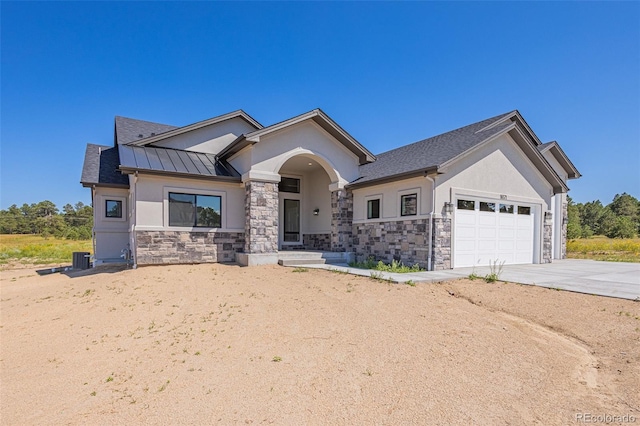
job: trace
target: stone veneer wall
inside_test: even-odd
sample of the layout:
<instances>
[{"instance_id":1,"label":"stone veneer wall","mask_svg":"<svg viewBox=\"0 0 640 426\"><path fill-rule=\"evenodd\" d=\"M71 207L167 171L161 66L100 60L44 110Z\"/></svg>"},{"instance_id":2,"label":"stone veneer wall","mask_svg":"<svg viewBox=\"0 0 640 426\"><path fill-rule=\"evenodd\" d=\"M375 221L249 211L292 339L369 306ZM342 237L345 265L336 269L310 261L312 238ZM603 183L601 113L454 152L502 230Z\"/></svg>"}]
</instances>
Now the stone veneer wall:
<instances>
[{"instance_id":1,"label":"stone veneer wall","mask_svg":"<svg viewBox=\"0 0 640 426\"><path fill-rule=\"evenodd\" d=\"M331 191L331 251L338 252L350 252L352 248L353 216L353 197L352 192L344 189Z\"/></svg>"},{"instance_id":2,"label":"stone veneer wall","mask_svg":"<svg viewBox=\"0 0 640 426\"><path fill-rule=\"evenodd\" d=\"M551 263L553 255L552 250L552 236L553 218L553 214L550 212L545 212L544 216L543 229L543 244L542 259L541 263Z\"/></svg>"},{"instance_id":3,"label":"stone veneer wall","mask_svg":"<svg viewBox=\"0 0 640 426\"><path fill-rule=\"evenodd\" d=\"M382 222L353 223L353 247L358 261L363 261L372 256L377 261L382 261L388 263L394 260L402 262L407 265L418 263L426 269L428 257L429 219L420 219L416 220L410 220Z\"/></svg>"},{"instance_id":4,"label":"stone veneer wall","mask_svg":"<svg viewBox=\"0 0 640 426\"><path fill-rule=\"evenodd\" d=\"M442 270L451 269L451 246L452 226L452 222L451 218L447 216L434 218L432 241L433 252L432 263L433 270Z\"/></svg>"},{"instance_id":5,"label":"stone veneer wall","mask_svg":"<svg viewBox=\"0 0 640 426\"><path fill-rule=\"evenodd\" d=\"M173 231L136 231L136 261L137 265L159 264L209 263L214 262L235 262L235 252L242 251L244 244L244 234L239 232L205 232Z\"/></svg>"},{"instance_id":6,"label":"stone veneer wall","mask_svg":"<svg viewBox=\"0 0 640 426\"><path fill-rule=\"evenodd\" d=\"M310 250L331 251L331 233L321 233L319 234L303 234L303 250Z\"/></svg>"},{"instance_id":7,"label":"stone veneer wall","mask_svg":"<svg viewBox=\"0 0 640 426\"><path fill-rule=\"evenodd\" d=\"M278 207L279 203L278 194L278 184L273 182L249 181L245 183L245 236L244 253L276 253L278 250Z\"/></svg>"}]
</instances>

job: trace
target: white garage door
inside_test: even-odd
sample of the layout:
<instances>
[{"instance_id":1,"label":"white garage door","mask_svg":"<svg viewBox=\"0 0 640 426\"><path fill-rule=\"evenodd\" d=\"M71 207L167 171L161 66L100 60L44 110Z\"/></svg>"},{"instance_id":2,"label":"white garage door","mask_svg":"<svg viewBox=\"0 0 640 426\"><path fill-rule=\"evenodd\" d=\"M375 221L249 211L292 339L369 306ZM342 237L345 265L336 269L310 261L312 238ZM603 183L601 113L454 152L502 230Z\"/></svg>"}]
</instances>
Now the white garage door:
<instances>
[{"instance_id":1,"label":"white garage door","mask_svg":"<svg viewBox=\"0 0 640 426\"><path fill-rule=\"evenodd\" d=\"M492 262L497 260L506 264L516 264L533 263L534 231L534 210L531 206L505 201L495 201L471 199L458 199L455 206L454 231L454 267L459 267L479 265L487 266Z\"/></svg>"}]
</instances>

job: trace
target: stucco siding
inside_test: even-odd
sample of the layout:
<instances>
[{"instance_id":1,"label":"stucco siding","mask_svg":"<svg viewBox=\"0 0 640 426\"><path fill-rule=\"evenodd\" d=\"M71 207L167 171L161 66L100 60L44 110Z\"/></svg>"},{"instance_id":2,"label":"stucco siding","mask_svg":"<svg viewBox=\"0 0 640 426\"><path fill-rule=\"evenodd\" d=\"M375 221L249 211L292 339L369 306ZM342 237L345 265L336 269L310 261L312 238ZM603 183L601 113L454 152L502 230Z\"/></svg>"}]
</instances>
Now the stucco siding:
<instances>
[{"instance_id":1,"label":"stucco siding","mask_svg":"<svg viewBox=\"0 0 640 426\"><path fill-rule=\"evenodd\" d=\"M317 234L329 233L331 228L331 195L329 190L330 178L324 170L318 170L303 176L302 201L302 209L301 213L302 223L302 233ZM319 209L318 215L313 215L313 211L317 208Z\"/></svg>"},{"instance_id":2,"label":"stucco siding","mask_svg":"<svg viewBox=\"0 0 640 426\"><path fill-rule=\"evenodd\" d=\"M310 122L306 121L266 136L253 146L251 156L252 170L261 171L269 173L277 173L281 166L290 158L296 155L317 155L316 161L326 160L330 166L337 171L342 179L346 181L352 181L358 177L358 157L318 126ZM328 174L333 171L327 170Z\"/></svg>"},{"instance_id":3,"label":"stucco siding","mask_svg":"<svg viewBox=\"0 0 640 426\"><path fill-rule=\"evenodd\" d=\"M552 187L514 143L508 135L503 135L455 162L445 170L445 173L437 177L436 192L436 202L437 214L443 208L445 202L453 202L453 194L456 188L482 192L499 199L501 195L506 195L509 199L541 204L543 211L549 210L553 192Z\"/></svg>"},{"instance_id":4,"label":"stucco siding","mask_svg":"<svg viewBox=\"0 0 640 426\"><path fill-rule=\"evenodd\" d=\"M354 203L354 223L367 221L367 201L370 199L381 198L381 217L378 219L369 219L373 222L404 220L411 220L428 217L432 210L432 184L426 177L418 177L409 179L356 189L353 190ZM400 208L401 198L403 194L418 193L418 215L410 216L401 216Z\"/></svg>"},{"instance_id":5,"label":"stucco siding","mask_svg":"<svg viewBox=\"0 0 640 426\"><path fill-rule=\"evenodd\" d=\"M168 227L168 211L167 196L168 192L176 192L209 195L222 195L222 227L218 230L244 232L244 186L240 183L229 183L213 181L153 176L147 176L140 174L135 185L136 193L136 230L196 231L201 233L205 228L188 228Z\"/></svg>"},{"instance_id":6,"label":"stucco siding","mask_svg":"<svg viewBox=\"0 0 640 426\"><path fill-rule=\"evenodd\" d=\"M548 150L542 154L546 160L547 160L553 169L562 179L566 183L568 179L568 176L566 171L551 152L552 151Z\"/></svg>"},{"instance_id":7,"label":"stucco siding","mask_svg":"<svg viewBox=\"0 0 640 426\"><path fill-rule=\"evenodd\" d=\"M234 118L202 128L166 139L153 144L153 145L161 147L216 154L235 140L238 136L255 130L255 128L241 118Z\"/></svg>"},{"instance_id":8,"label":"stucco siding","mask_svg":"<svg viewBox=\"0 0 640 426\"><path fill-rule=\"evenodd\" d=\"M94 230L96 241L94 257L98 260L119 258L123 249L125 249L129 240L129 233L128 235L130 205L128 197L128 189L122 189L97 187L95 191L93 202L94 212ZM106 217L106 200L113 200L122 202L122 218L110 218Z\"/></svg>"}]
</instances>

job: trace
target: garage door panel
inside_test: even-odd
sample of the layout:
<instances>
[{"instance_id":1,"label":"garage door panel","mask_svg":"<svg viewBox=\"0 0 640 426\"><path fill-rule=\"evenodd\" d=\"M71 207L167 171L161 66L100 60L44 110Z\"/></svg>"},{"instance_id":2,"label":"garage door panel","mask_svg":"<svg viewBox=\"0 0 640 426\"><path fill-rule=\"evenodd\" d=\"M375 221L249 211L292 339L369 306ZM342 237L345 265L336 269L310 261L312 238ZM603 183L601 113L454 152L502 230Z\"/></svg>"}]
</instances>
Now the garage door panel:
<instances>
[{"instance_id":1,"label":"garage door panel","mask_svg":"<svg viewBox=\"0 0 640 426\"><path fill-rule=\"evenodd\" d=\"M534 214L526 215L517 213L517 203L514 207L514 213L498 212L488 212L476 210L456 210L455 215L454 267L458 267L478 265L486 265L496 261L508 264L533 263L534 229ZM477 209L481 200L476 200L475 205ZM533 213L533 209L529 210Z\"/></svg>"}]
</instances>

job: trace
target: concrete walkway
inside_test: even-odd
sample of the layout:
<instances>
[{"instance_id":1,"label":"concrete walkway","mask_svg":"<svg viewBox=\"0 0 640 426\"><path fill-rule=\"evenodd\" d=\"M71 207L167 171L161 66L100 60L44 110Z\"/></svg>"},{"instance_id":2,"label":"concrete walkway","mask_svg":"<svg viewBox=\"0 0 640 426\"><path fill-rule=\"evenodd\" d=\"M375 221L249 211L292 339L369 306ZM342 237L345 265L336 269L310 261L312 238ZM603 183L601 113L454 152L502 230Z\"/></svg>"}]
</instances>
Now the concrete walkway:
<instances>
[{"instance_id":1,"label":"concrete walkway","mask_svg":"<svg viewBox=\"0 0 640 426\"><path fill-rule=\"evenodd\" d=\"M550 264L505 265L500 276L500 280L515 283L535 285L548 288L559 289L582 293L620 298L640 301L640 263L604 262L588 260L567 259L563 260L555 260ZM490 273L490 267L460 268L443 271L435 271L400 274L352 268L344 264L316 264L312 265L298 265L298 267L315 268L334 270L352 274L370 277L372 273L384 279L389 279L399 283L412 282L439 282L468 277L473 273L482 277Z\"/></svg>"}]
</instances>

